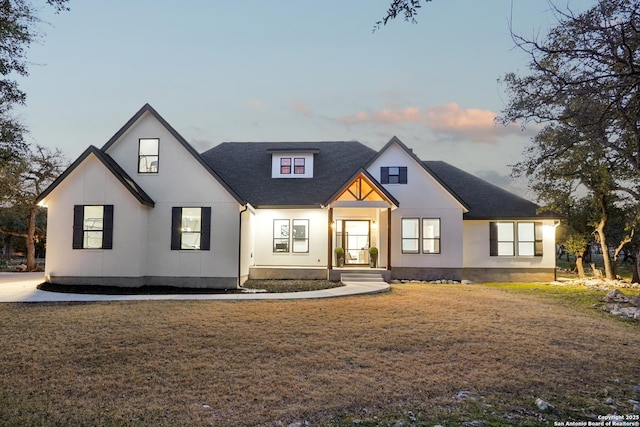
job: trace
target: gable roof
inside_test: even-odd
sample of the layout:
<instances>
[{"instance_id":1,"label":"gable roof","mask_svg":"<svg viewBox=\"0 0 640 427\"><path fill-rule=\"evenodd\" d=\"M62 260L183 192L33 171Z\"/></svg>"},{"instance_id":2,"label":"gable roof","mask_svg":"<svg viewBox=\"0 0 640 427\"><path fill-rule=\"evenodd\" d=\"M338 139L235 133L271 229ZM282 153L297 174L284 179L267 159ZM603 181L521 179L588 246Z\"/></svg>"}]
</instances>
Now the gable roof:
<instances>
[{"instance_id":1,"label":"gable roof","mask_svg":"<svg viewBox=\"0 0 640 427\"><path fill-rule=\"evenodd\" d=\"M104 153L125 134L145 113L149 113L194 157L241 205L246 203L239 195L200 155L154 108L148 102L130 118L125 125L112 136L101 149Z\"/></svg>"},{"instance_id":2,"label":"gable roof","mask_svg":"<svg viewBox=\"0 0 640 427\"><path fill-rule=\"evenodd\" d=\"M225 142L201 154L208 164L246 200L255 207L317 207L325 205L331 198L353 175L358 169L362 167L376 154L375 150L355 141L326 141L324 142ZM284 178L272 179L272 152L287 151L314 152L314 163L313 178Z\"/></svg>"},{"instance_id":3,"label":"gable roof","mask_svg":"<svg viewBox=\"0 0 640 427\"><path fill-rule=\"evenodd\" d=\"M374 162L392 145L398 145L403 150L415 161L416 165L422 167L424 171L435 179L451 196L455 198L457 202L461 204L464 209L468 211L469 207L465 201L461 198L448 186L447 182L441 179L425 166L422 160L396 136L394 135L377 153L366 165L367 168Z\"/></svg>"},{"instance_id":4,"label":"gable roof","mask_svg":"<svg viewBox=\"0 0 640 427\"><path fill-rule=\"evenodd\" d=\"M539 215L537 211L540 206L486 181L471 174L442 161L424 161L424 166L434 175L447 184L451 190L469 206L469 211L464 214L464 219L510 219L525 218L548 217L545 215Z\"/></svg>"},{"instance_id":5,"label":"gable roof","mask_svg":"<svg viewBox=\"0 0 640 427\"><path fill-rule=\"evenodd\" d=\"M395 197L385 188L364 168L360 168L349 180L345 182L343 186L338 189L325 203L325 206L333 202L352 185L354 181L360 177L364 178L372 186L372 190L379 194L383 199L397 207L399 207L399 203Z\"/></svg>"},{"instance_id":6,"label":"gable roof","mask_svg":"<svg viewBox=\"0 0 640 427\"><path fill-rule=\"evenodd\" d=\"M155 203L142 189L110 156L94 146L89 146L53 183L38 196L36 202L40 202L48 195L70 174L92 154L96 156L99 161L108 169L129 192L142 204L153 207Z\"/></svg>"}]
</instances>

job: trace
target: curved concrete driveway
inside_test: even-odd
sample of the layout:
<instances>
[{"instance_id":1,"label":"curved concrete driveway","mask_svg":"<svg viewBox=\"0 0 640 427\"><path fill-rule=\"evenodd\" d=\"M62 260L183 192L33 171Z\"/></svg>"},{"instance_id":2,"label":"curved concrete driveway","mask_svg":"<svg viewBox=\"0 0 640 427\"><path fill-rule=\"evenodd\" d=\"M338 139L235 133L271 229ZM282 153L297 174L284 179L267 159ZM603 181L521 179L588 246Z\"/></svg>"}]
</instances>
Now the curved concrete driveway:
<instances>
[{"instance_id":1,"label":"curved concrete driveway","mask_svg":"<svg viewBox=\"0 0 640 427\"><path fill-rule=\"evenodd\" d=\"M316 291L281 293L249 293L227 294L185 294L163 295L111 295L77 294L53 292L39 290L35 287L44 281L44 275L40 273L0 273L0 302L71 302L94 301L162 300L272 300L295 299L324 298L376 293L388 291L390 287L389 283L347 282L341 287Z\"/></svg>"}]
</instances>

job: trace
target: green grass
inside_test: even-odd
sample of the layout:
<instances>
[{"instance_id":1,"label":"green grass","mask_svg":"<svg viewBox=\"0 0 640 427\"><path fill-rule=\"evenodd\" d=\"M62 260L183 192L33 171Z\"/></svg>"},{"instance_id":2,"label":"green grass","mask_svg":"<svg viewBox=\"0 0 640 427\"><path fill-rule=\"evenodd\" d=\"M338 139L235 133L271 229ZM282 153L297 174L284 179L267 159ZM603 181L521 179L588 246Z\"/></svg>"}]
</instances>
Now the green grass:
<instances>
[{"instance_id":1,"label":"green grass","mask_svg":"<svg viewBox=\"0 0 640 427\"><path fill-rule=\"evenodd\" d=\"M603 299L607 291L595 289L585 286L573 284L526 283L486 283L484 286L492 287L502 289L508 292L520 295L524 295L556 304L563 307L568 310L573 310L596 313L604 317L611 317L611 315L604 313L601 309L604 304ZM625 288L621 290L626 296L631 297L640 294L640 289ZM618 318L619 320L633 323L640 324L640 320L636 319L628 319Z\"/></svg>"}]
</instances>

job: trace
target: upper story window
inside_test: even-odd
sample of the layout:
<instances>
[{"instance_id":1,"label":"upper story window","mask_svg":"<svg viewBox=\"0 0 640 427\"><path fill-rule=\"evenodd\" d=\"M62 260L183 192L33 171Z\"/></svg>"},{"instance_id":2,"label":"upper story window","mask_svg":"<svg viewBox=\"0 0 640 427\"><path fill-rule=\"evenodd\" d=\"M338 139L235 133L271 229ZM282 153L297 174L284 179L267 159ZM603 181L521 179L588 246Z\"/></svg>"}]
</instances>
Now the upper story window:
<instances>
[{"instance_id":1,"label":"upper story window","mask_svg":"<svg viewBox=\"0 0 640 427\"><path fill-rule=\"evenodd\" d=\"M138 173L158 173L159 149L159 138L141 138L139 141L138 164Z\"/></svg>"},{"instance_id":2,"label":"upper story window","mask_svg":"<svg viewBox=\"0 0 640 427\"><path fill-rule=\"evenodd\" d=\"M295 159L294 157L294 174L298 175L305 174L305 158L300 158L296 157Z\"/></svg>"},{"instance_id":3,"label":"upper story window","mask_svg":"<svg viewBox=\"0 0 640 427\"><path fill-rule=\"evenodd\" d=\"M284 157L280 159L280 174L282 175L286 175L291 174L291 158L289 157Z\"/></svg>"},{"instance_id":4,"label":"upper story window","mask_svg":"<svg viewBox=\"0 0 640 427\"><path fill-rule=\"evenodd\" d=\"M407 167L381 167L381 184L407 184Z\"/></svg>"},{"instance_id":5,"label":"upper story window","mask_svg":"<svg viewBox=\"0 0 640 427\"><path fill-rule=\"evenodd\" d=\"M272 157L272 178L313 178L314 155L320 151L316 149L294 150L281 150L273 149L268 151Z\"/></svg>"}]
</instances>

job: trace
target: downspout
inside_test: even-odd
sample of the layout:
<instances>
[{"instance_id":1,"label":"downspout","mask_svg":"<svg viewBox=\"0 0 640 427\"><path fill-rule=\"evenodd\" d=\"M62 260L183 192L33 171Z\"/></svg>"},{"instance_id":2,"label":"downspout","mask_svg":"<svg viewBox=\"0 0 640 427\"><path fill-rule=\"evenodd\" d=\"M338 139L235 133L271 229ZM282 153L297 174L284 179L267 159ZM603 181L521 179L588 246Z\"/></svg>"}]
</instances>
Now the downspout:
<instances>
[{"instance_id":1,"label":"downspout","mask_svg":"<svg viewBox=\"0 0 640 427\"><path fill-rule=\"evenodd\" d=\"M242 260L241 256L242 252L242 214L248 210L248 205L244 205L244 209L239 212L239 227L238 258L238 265L237 284L237 288L241 287L240 283L241 279L241 264Z\"/></svg>"}]
</instances>

